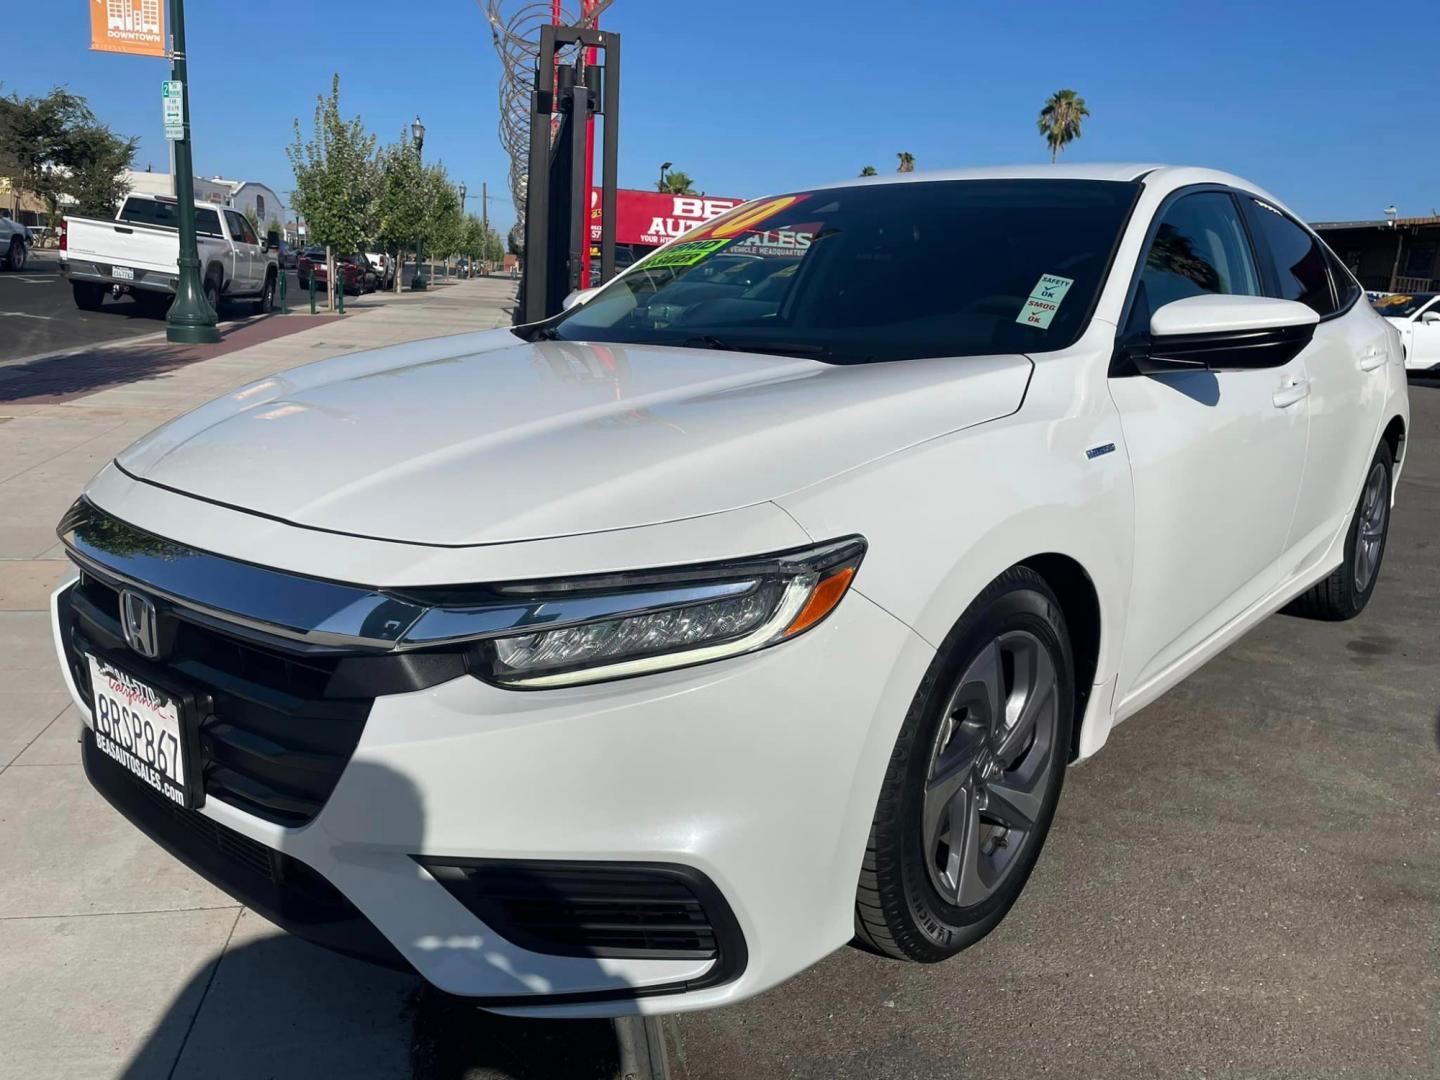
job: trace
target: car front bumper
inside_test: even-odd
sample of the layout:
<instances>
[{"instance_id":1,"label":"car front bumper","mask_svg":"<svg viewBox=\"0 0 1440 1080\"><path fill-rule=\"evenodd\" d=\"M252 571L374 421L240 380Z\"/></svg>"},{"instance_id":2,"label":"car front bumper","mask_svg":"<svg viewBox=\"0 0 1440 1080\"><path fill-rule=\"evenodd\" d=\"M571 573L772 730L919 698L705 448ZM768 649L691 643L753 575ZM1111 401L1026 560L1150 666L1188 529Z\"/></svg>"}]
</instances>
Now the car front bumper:
<instances>
[{"instance_id":1,"label":"car front bumper","mask_svg":"<svg viewBox=\"0 0 1440 1080\"><path fill-rule=\"evenodd\" d=\"M864 596L858 584L821 627L782 646L709 665L604 684L530 692L501 689L466 674L417 691L376 696L335 786L311 821L287 828L212 794L197 810L143 807L149 792L86 744L87 772L108 800L178 857L287 929L344 952L414 969L437 987L507 1012L570 1016L679 1011L737 1001L787 978L851 939L856 882L878 791L896 731L933 651L916 634ZM483 865L660 867L688 875L720 943L718 956L566 955L512 941L445 883L446 868L478 861ZM66 656L72 582L55 593L55 636L72 693L88 725L89 703Z\"/></svg>"}]
</instances>

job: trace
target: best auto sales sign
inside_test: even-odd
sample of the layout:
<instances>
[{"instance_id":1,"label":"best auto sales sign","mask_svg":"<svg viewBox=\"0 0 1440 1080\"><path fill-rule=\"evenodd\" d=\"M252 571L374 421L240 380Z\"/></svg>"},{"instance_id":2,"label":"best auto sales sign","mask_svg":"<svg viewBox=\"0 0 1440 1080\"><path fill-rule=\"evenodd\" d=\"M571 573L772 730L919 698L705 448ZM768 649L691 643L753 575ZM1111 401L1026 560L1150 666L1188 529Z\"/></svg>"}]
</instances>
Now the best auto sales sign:
<instances>
[{"instance_id":1,"label":"best auto sales sign","mask_svg":"<svg viewBox=\"0 0 1440 1080\"><path fill-rule=\"evenodd\" d=\"M620 188L617 193L616 243L659 246L720 215L741 204L745 200L701 195L681 195ZM601 237L601 205L599 189L592 189L591 208L591 242L598 244Z\"/></svg>"}]
</instances>

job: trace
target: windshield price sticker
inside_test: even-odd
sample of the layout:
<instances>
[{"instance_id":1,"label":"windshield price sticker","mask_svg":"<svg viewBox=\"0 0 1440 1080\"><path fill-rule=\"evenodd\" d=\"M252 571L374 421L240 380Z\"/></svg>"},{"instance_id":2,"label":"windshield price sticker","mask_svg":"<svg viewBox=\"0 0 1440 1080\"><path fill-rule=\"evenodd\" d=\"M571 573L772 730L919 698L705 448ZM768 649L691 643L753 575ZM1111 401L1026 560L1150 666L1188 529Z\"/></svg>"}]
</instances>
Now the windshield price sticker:
<instances>
[{"instance_id":1,"label":"windshield price sticker","mask_svg":"<svg viewBox=\"0 0 1440 1080\"><path fill-rule=\"evenodd\" d=\"M1033 289L1017 317L1016 322L1041 329L1048 328L1061 302L1073 283L1073 279L1050 274L1043 274Z\"/></svg>"},{"instance_id":2,"label":"windshield price sticker","mask_svg":"<svg viewBox=\"0 0 1440 1080\"><path fill-rule=\"evenodd\" d=\"M667 251L658 254L645 261L646 269L655 269L673 267L687 267L695 264L728 245L731 241L726 239L699 240L682 243Z\"/></svg>"}]
</instances>

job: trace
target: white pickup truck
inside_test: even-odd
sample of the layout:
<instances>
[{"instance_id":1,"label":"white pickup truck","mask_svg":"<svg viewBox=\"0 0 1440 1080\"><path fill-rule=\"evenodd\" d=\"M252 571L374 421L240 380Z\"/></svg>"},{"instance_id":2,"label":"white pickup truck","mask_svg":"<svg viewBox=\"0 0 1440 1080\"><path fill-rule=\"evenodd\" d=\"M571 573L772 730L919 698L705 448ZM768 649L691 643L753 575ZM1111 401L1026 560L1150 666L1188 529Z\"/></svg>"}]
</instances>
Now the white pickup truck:
<instances>
[{"instance_id":1,"label":"white pickup truck","mask_svg":"<svg viewBox=\"0 0 1440 1080\"><path fill-rule=\"evenodd\" d=\"M178 273L178 204L174 198L138 194L127 196L114 220L66 216L60 244L61 273L69 277L77 306L88 311L100 308L106 295L131 294L160 311L167 309L176 290ZM268 312L272 306L279 273L275 246L260 239L244 215L230 208L199 202L195 204L197 244L205 296L218 313L222 301L242 299L254 302L256 314Z\"/></svg>"}]
</instances>

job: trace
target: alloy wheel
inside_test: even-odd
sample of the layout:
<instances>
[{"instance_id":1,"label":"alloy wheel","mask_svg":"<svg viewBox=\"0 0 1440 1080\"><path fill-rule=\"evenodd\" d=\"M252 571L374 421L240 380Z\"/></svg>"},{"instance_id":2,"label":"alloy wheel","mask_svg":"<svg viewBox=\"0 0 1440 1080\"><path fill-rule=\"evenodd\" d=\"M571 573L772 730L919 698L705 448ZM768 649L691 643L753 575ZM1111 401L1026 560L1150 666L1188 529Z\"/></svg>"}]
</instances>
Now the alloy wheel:
<instances>
[{"instance_id":1,"label":"alloy wheel","mask_svg":"<svg viewBox=\"0 0 1440 1080\"><path fill-rule=\"evenodd\" d=\"M933 886L947 903L966 908L985 901L999 889L1014 867L1024 864L1019 855L1036 834L1054 756L1060 699L1058 674L1049 650L1033 633L1014 630L993 639L965 669L950 694L932 747L922 807L922 849Z\"/></svg>"},{"instance_id":2,"label":"alloy wheel","mask_svg":"<svg viewBox=\"0 0 1440 1080\"><path fill-rule=\"evenodd\" d=\"M1359 509L1359 525L1355 545L1354 568L1355 590L1361 594L1366 592L1373 578L1380 560L1388 516L1389 502L1386 470L1382 462L1377 461L1373 465L1366 482Z\"/></svg>"}]
</instances>

